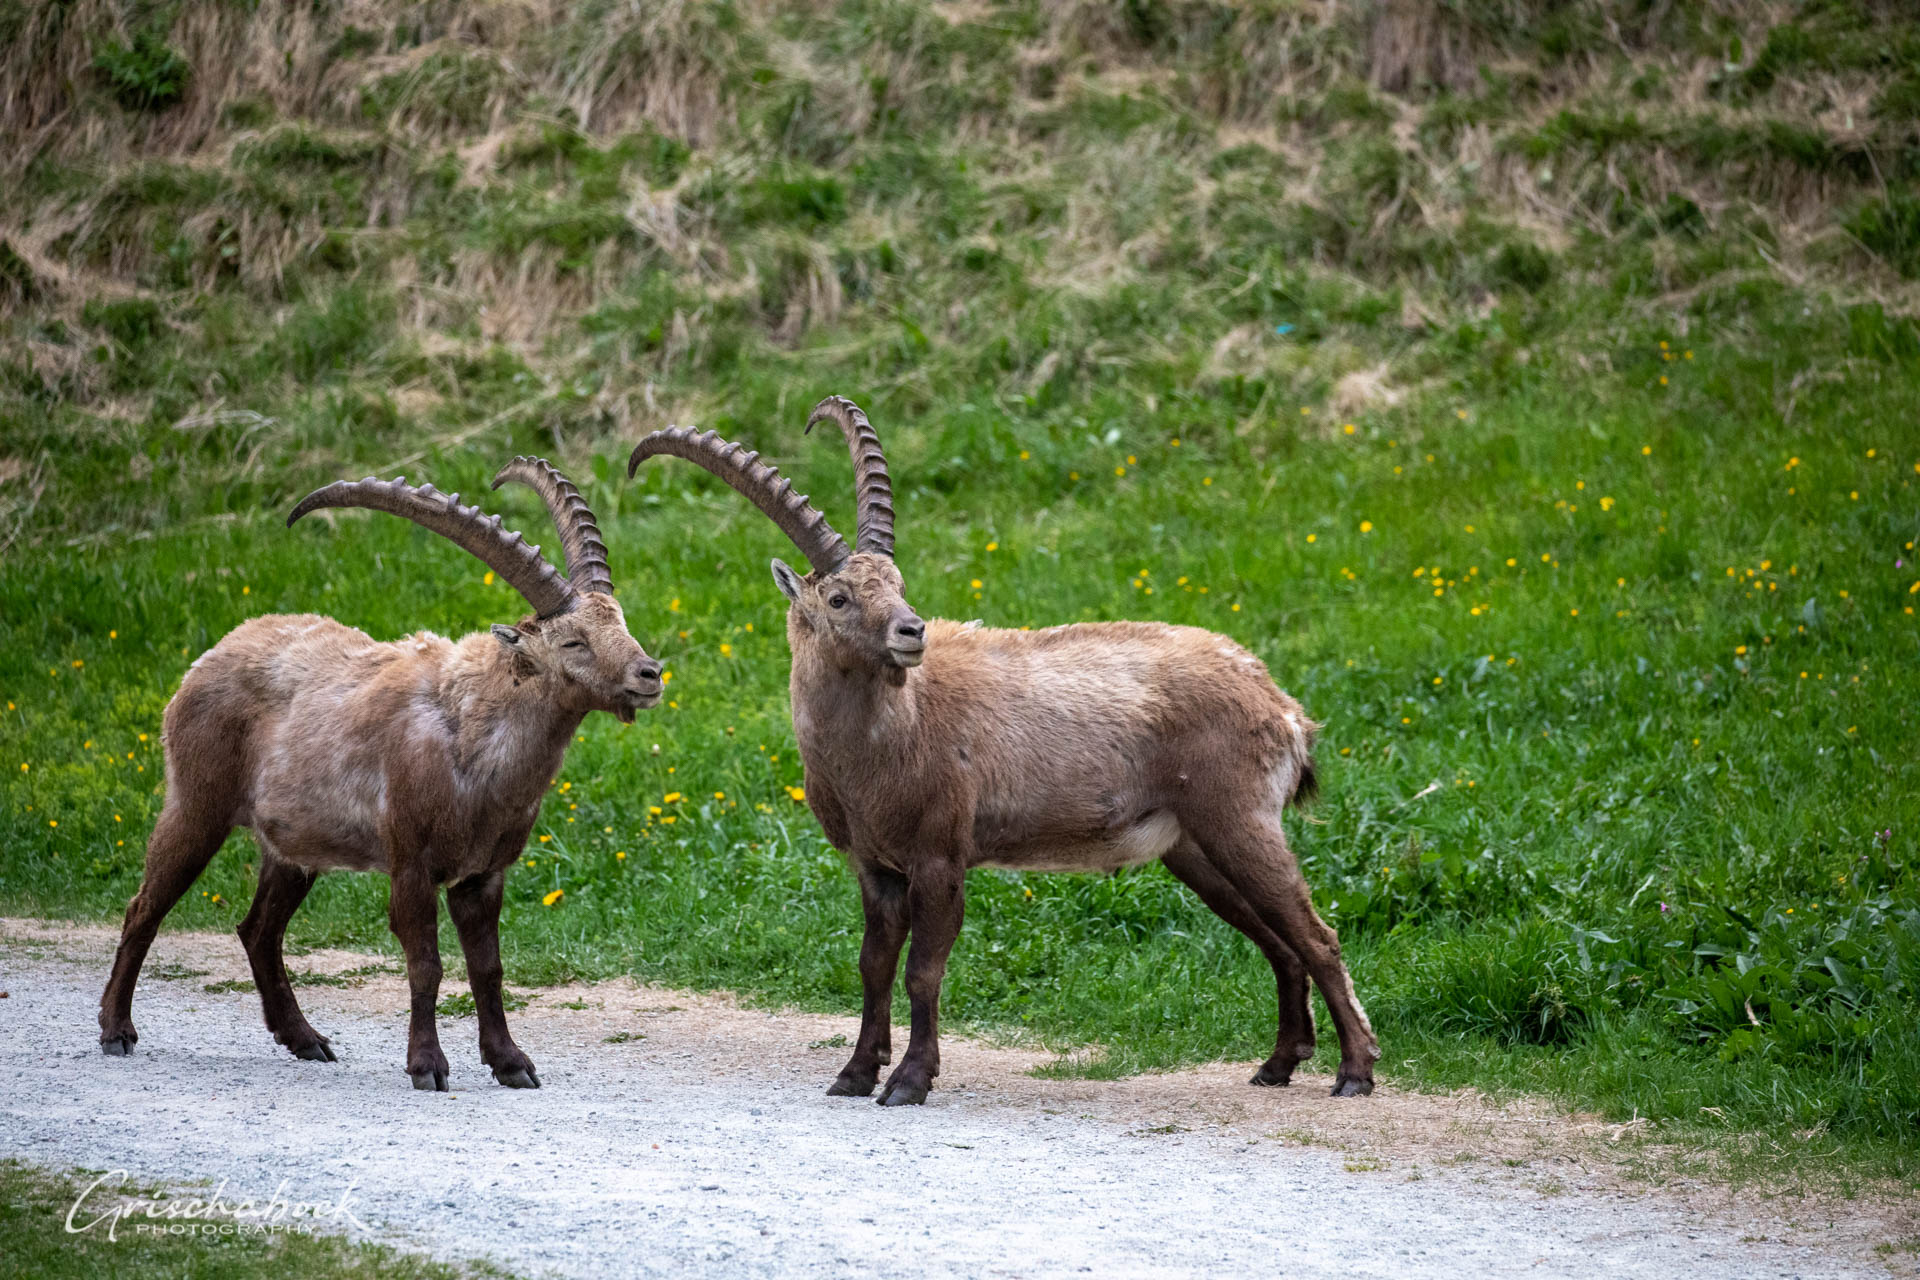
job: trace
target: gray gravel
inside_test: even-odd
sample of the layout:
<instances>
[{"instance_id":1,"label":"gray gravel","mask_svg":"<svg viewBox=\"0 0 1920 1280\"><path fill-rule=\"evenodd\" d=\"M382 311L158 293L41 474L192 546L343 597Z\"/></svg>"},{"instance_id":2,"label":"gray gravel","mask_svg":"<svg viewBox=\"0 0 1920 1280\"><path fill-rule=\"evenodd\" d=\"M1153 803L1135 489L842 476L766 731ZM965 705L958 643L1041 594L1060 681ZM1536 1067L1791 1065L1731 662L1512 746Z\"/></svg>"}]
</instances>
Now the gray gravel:
<instances>
[{"instance_id":1,"label":"gray gravel","mask_svg":"<svg viewBox=\"0 0 1920 1280\"><path fill-rule=\"evenodd\" d=\"M134 1006L143 1039L130 1059L100 1055L94 1018L103 967L0 942L1 1153L49 1167L119 1169L165 1185L227 1179L231 1193L268 1194L285 1179L291 1199L332 1199L352 1183L356 1215L378 1237L456 1260L485 1258L522 1273L580 1276L1132 1276L1341 1274L1352 1277L1678 1275L1713 1277L1881 1275L1812 1246L1741 1242L1734 1227L1707 1225L1649 1197L1531 1193L1435 1168L1417 1180L1347 1169L1341 1154L1216 1134L1146 1132L1097 1118L940 1089L926 1108L895 1110L824 1096L819 1053L756 1076L692 1050L649 1054L566 1036L525 1015L516 1026L547 1087L537 1092L496 1088L476 1063L469 1022L442 1026L457 1091L445 1096L411 1091L402 1073L403 1019L335 1008L313 1016L341 1056L338 1064L297 1062L269 1042L251 995L208 995L198 982L145 981Z\"/></svg>"}]
</instances>

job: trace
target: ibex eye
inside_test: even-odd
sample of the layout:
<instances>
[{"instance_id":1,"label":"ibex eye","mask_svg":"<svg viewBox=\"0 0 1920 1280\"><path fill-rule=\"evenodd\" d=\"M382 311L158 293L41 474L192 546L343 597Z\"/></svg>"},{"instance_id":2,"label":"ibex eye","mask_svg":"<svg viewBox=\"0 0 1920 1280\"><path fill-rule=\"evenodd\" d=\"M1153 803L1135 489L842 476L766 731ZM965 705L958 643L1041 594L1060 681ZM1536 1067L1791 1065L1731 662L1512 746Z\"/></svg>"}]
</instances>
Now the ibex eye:
<instances>
[{"instance_id":1,"label":"ibex eye","mask_svg":"<svg viewBox=\"0 0 1920 1280\"><path fill-rule=\"evenodd\" d=\"M565 642L561 647L565 649L585 649L588 647L586 643L580 641L574 640Z\"/></svg>"},{"instance_id":2,"label":"ibex eye","mask_svg":"<svg viewBox=\"0 0 1920 1280\"><path fill-rule=\"evenodd\" d=\"M830 607L837 609L844 607L848 602L847 597L843 594L835 594L829 600Z\"/></svg>"}]
</instances>

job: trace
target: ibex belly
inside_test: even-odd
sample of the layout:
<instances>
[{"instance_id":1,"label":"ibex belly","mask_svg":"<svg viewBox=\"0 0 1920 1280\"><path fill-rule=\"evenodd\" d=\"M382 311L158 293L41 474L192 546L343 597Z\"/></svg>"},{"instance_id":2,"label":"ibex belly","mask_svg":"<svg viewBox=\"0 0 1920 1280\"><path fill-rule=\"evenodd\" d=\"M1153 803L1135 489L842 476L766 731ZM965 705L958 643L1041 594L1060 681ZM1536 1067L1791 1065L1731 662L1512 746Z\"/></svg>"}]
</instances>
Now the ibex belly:
<instances>
[{"instance_id":1,"label":"ibex belly","mask_svg":"<svg viewBox=\"0 0 1920 1280\"><path fill-rule=\"evenodd\" d=\"M1130 822L1094 836L1074 838L1051 834L985 849L978 865L1021 871L1088 872L1105 873L1150 862L1164 855L1178 843L1183 833L1176 818L1168 810L1153 810Z\"/></svg>"}]
</instances>

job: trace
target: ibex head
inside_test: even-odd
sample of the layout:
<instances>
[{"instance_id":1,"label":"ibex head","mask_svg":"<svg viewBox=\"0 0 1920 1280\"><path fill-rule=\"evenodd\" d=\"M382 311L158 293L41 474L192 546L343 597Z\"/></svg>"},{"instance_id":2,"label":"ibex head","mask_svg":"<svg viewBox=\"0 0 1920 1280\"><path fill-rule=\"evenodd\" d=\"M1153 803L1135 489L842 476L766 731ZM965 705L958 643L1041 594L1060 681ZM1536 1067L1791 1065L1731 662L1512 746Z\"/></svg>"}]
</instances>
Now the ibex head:
<instances>
[{"instance_id":1,"label":"ibex head","mask_svg":"<svg viewBox=\"0 0 1920 1280\"><path fill-rule=\"evenodd\" d=\"M808 420L807 430L823 419L832 419L845 435L853 458L858 505L856 546L852 552L816 509L756 453L709 433L674 427L649 434L634 449L629 462L630 477L645 458L664 453L687 459L720 477L753 502L786 533L809 562L812 571L803 576L778 558L771 563L775 582L790 602L789 629L794 641L807 640L825 660L844 669L862 668L900 673L921 663L925 648L925 624L904 599L904 582L893 560L891 488L883 451L865 414L849 400L838 396L821 401Z\"/></svg>"},{"instance_id":2,"label":"ibex head","mask_svg":"<svg viewBox=\"0 0 1920 1280\"><path fill-rule=\"evenodd\" d=\"M337 482L310 493L289 514L288 525L320 507L364 507L400 515L451 540L483 561L526 599L535 612L513 625L495 624L490 631L510 656L516 677L544 679L558 701L581 711L604 710L631 724L637 710L655 706L664 694L661 668L629 633L621 607L614 598L605 548L590 510L568 478L542 459L517 457L495 476L493 487L514 480L540 492L560 532L568 566L564 578L521 535L504 529L498 516L488 516L429 485L414 488L402 480Z\"/></svg>"},{"instance_id":3,"label":"ibex head","mask_svg":"<svg viewBox=\"0 0 1920 1280\"><path fill-rule=\"evenodd\" d=\"M925 651L925 625L905 601L903 579L890 557L858 552L831 574L812 573L803 577L777 557L772 562L773 577L790 603L790 626L799 628L825 658L838 668L909 668L920 665Z\"/></svg>"}]
</instances>

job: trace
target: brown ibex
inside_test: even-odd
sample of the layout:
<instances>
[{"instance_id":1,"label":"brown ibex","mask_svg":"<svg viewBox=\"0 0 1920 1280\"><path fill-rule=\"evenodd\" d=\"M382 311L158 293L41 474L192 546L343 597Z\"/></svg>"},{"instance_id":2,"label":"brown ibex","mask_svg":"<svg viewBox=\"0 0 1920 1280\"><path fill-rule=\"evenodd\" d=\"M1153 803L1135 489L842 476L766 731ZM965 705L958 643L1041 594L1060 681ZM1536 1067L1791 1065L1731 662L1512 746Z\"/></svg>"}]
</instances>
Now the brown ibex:
<instances>
[{"instance_id":1,"label":"brown ibex","mask_svg":"<svg viewBox=\"0 0 1920 1280\"><path fill-rule=\"evenodd\" d=\"M829 1093L869 1096L890 1053L890 1006L899 953L909 931L910 1044L879 1099L884 1104L921 1103L939 1069L936 1008L945 964L962 922L964 873L973 866L1106 872L1159 858L1213 910L1256 943L1273 967L1279 992L1276 1048L1251 1082L1281 1086L1315 1049L1308 976L1318 985L1336 1024L1342 1054L1334 1096L1370 1093L1379 1046L1342 962L1336 933L1321 920L1282 829L1282 808L1313 791L1313 724L1250 652L1220 635L1191 627L1125 622L1071 625L1030 632L922 620L903 600L903 579L893 560L891 488L881 445L863 412L836 396L819 404L807 423L835 421L852 450L858 501L857 543L851 552L823 516L756 454L707 432L675 427L646 436L632 452L628 474L657 453L698 463L750 499L785 532L813 567L804 577L776 559L772 574L788 601L792 710L810 807L858 876L864 902L863 1014L858 1043Z\"/></svg>"},{"instance_id":2,"label":"brown ibex","mask_svg":"<svg viewBox=\"0 0 1920 1280\"><path fill-rule=\"evenodd\" d=\"M483 1061L504 1086L539 1087L533 1061L513 1042L504 1016L498 934L505 869L517 859L577 726L591 710L609 711L626 723L663 694L661 668L630 635L612 586L597 525L573 484L543 460L522 457L500 470L493 486L514 480L538 490L558 526L568 566L564 579L521 535L431 487L371 479L327 485L304 498L288 516L289 525L319 507L365 507L406 517L474 554L520 593L535 611L519 622L451 641L423 632L388 644L320 615L264 616L241 624L193 664L163 714L166 798L148 846L143 882L129 909L99 1015L103 1052L125 1056L137 1040L130 1007L139 972L161 920L206 867L235 825L250 828L261 853L256 894L238 932L248 955L269 1031L299 1058L334 1061L333 1050L300 1011L283 964L285 926L322 871L382 871L392 878L388 920L405 953L412 1005L406 1069L416 1088L447 1090L449 1069L434 1023L441 968L437 939L437 891L443 885L467 963Z\"/></svg>"}]
</instances>

